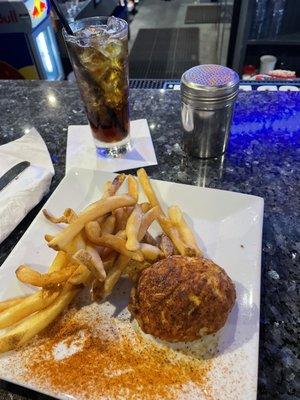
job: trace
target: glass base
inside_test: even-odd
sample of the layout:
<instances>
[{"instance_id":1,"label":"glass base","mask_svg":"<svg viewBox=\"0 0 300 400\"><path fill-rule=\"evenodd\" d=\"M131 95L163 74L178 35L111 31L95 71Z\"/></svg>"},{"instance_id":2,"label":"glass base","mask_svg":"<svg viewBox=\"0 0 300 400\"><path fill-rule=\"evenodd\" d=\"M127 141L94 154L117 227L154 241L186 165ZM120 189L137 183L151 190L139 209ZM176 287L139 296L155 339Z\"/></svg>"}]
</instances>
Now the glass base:
<instances>
[{"instance_id":1,"label":"glass base","mask_svg":"<svg viewBox=\"0 0 300 400\"><path fill-rule=\"evenodd\" d=\"M100 142L99 140L95 139L94 139L97 150L97 154L102 157L111 158L117 158L122 156L128 152L132 149L131 144L130 138L128 135L128 137L119 142L115 143L110 143Z\"/></svg>"}]
</instances>

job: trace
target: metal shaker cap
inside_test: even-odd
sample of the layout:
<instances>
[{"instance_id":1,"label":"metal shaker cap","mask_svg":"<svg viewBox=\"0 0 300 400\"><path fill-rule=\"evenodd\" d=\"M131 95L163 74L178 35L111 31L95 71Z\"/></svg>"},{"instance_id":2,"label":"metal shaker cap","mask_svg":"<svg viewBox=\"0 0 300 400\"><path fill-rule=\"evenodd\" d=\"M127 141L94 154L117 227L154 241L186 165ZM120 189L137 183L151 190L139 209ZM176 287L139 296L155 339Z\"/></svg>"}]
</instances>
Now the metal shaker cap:
<instances>
[{"instance_id":1,"label":"metal shaker cap","mask_svg":"<svg viewBox=\"0 0 300 400\"><path fill-rule=\"evenodd\" d=\"M210 64L196 66L183 73L181 80L181 91L183 99L193 101L209 101L215 102L234 99L237 93L239 86L239 77L237 73L231 69L220 65Z\"/></svg>"}]
</instances>

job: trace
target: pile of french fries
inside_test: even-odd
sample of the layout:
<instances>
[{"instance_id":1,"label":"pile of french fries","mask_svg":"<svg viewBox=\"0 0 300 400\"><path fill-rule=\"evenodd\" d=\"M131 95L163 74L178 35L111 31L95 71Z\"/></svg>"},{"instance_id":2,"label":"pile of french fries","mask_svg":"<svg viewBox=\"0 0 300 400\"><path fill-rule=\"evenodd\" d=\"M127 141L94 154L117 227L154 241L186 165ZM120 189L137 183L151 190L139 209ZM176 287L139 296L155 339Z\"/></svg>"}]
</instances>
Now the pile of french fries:
<instances>
[{"instance_id":1,"label":"pile of french fries","mask_svg":"<svg viewBox=\"0 0 300 400\"><path fill-rule=\"evenodd\" d=\"M60 217L56 217L46 210L42 210L45 216L53 224L65 224L65 227L54 236L45 235L45 239L49 247L56 251L56 255L47 272L43 274L26 265L19 266L16 271L16 277L23 283L39 288L39 290L30 295L14 298L0 302L0 328L5 330L0 339L0 352L4 352L20 347L49 325L71 302L83 286L91 286L92 300L102 300L109 296L122 274L127 274L135 281L139 272L159 259L178 254L197 257L202 255L193 233L187 224L179 207L175 206L168 207L168 215L165 214L152 187L145 170L140 168L137 173L137 179L130 175L120 174L111 182L106 182L102 198L78 213L68 207ZM155 238L149 233L149 228L156 220L162 229L162 234ZM139 183L149 201L139 204ZM127 182L127 194L117 195L118 189Z\"/></svg>"}]
</instances>

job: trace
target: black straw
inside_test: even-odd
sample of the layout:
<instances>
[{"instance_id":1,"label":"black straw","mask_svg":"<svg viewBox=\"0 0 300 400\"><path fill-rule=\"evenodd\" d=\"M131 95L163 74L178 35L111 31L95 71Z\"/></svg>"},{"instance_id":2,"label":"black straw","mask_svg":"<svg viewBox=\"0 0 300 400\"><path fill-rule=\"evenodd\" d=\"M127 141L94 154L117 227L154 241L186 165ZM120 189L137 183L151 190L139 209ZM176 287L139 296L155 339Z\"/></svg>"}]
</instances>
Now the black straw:
<instances>
[{"instance_id":1,"label":"black straw","mask_svg":"<svg viewBox=\"0 0 300 400\"><path fill-rule=\"evenodd\" d=\"M62 11L56 0L50 0L50 2L54 9L60 21L64 27L67 33L67 34L72 35L74 36L74 32L73 32Z\"/></svg>"}]
</instances>

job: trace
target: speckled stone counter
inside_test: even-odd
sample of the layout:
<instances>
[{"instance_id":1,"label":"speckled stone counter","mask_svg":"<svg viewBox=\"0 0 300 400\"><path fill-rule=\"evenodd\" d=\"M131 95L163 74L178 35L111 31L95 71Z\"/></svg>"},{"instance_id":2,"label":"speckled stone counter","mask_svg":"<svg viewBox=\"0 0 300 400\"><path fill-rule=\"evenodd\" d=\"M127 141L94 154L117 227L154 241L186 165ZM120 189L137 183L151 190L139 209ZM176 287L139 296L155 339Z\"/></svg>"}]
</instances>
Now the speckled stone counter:
<instances>
[{"instance_id":1,"label":"speckled stone counter","mask_svg":"<svg viewBox=\"0 0 300 400\"><path fill-rule=\"evenodd\" d=\"M260 196L265 199L263 247L260 349L258 399L297 399L296 371L300 369L296 356L297 343L296 328L298 310L296 302L299 279L299 254L300 247L299 222L300 106L300 94L280 92L241 93L238 98L228 151L225 158L217 161L204 162L197 159L186 159L181 146L180 109L179 92L152 90L132 90L131 95L131 119L147 118L150 126L158 161L158 166L148 168L149 174L154 178L247 193ZM86 119L76 86L65 82L34 82L0 81L0 145L19 137L29 128L35 126L46 142L54 164L56 173L51 186L52 192L64 175L67 128L69 124L86 124ZM0 265L2 263L29 225L46 200L41 202L0 246ZM0 399L43 398L38 394L1 382Z\"/></svg>"}]
</instances>

